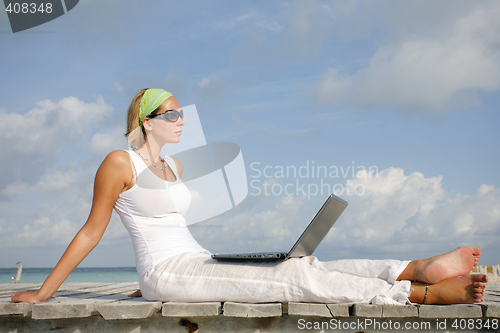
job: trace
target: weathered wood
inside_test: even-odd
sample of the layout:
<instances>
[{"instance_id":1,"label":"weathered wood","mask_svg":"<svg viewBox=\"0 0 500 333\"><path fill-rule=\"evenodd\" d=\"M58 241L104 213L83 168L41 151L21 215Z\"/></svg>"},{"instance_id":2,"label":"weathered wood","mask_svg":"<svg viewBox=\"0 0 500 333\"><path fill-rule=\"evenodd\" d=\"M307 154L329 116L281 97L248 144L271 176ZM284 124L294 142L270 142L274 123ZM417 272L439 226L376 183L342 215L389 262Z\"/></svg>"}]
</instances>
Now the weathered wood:
<instances>
[{"instance_id":1,"label":"weathered wood","mask_svg":"<svg viewBox=\"0 0 500 333\"><path fill-rule=\"evenodd\" d=\"M159 311L162 306L162 302L151 302L134 299L130 299L114 302L102 304L97 304L95 308L103 318L107 320L118 319L140 319L149 317L153 315Z\"/></svg>"},{"instance_id":2,"label":"weathered wood","mask_svg":"<svg viewBox=\"0 0 500 333\"><path fill-rule=\"evenodd\" d=\"M326 304L310 303L304 303L288 302L288 315L303 316L310 316L329 317L333 317L329 309Z\"/></svg>"},{"instance_id":3,"label":"weathered wood","mask_svg":"<svg viewBox=\"0 0 500 333\"><path fill-rule=\"evenodd\" d=\"M354 304L353 307L353 313L355 316L364 317L382 317L383 305L358 304Z\"/></svg>"},{"instance_id":4,"label":"weathered wood","mask_svg":"<svg viewBox=\"0 0 500 333\"><path fill-rule=\"evenodd\" d=\"M126 296L139 288L137 281L128 283L67 283L62 285L54 296L47 303L10 303L10 296L12 292L29 289L36 290L41 284L8 284L3 284L0 296L0 316L17 316L21 318L31 317L38 320L81 318L96 316L106 319L124 319L137 320L151 317L197 317L201 318L213 316L228 317L247 317L256 319L260 318L284 316L294 318L311 316L316 317L368 317L409 318L417 316L421 318L478 318L482 317L495 318L500 317L500 285L494 285L488 284L484 303L471 305L436 306L431 305L413 306L354 304L319 304L297 303L282 304L278 303L254 304L226 302L221 312L221 303L174 303L148 302L143 297L133 298ZM350 305L352 312L348 313ZM158 313L161 308L163 313Z\"/></svg>"},{"instance_id":5,"label":"weathered wood","mask_svg":"<svg viewBox=\"0 0 500 333\"><path fill-rule=\"evenodd\" d=\"M0 315L13 314L20 314L27 315L31 312L32 318L37 319L81 318L91 316L95 310L95 305L101 303L109 303L128 299L128 294L138 289L138 283L133 282L131 283L103 283L63 284L53 297L48 302L35 304L24 303L10 304L10 295L0 299ZM25 290L24 285L18 285L17 290ZM143 317L133 317L137 319Z\"/></svg>"},{"instance_id":6,"label":"weathered wood","mask_svg":"<svg viewBox=\"0 0 500 333\"><path fill-rule=\"evenodd\" d=\"M349 317L349 308L353 305L351 304L327 304L327 306L329 310L333 317Z\"/></svg>"},{"instance_id":7,"label":"weathered wood","mask_svg":"<svg viewBox=\"0 0 500 333\"><path fill-rule=\"evenodd\" d=\"M168 317L186 317L209 316L216 316L222 313L222 306L220 302L193 303L185 303L167 302L163 304L162 311L162 315Z\"/></svg>"},{"instance_id":8,"label":"weathered wood","mask_svg":"<svg viewBox=\"0 0 500 333\"><path fill-rule=\"evenodd\" d=\"M0 286L0 291L3 291L22 290L25 288L39 288L41 285L41 283L21 283L17 284L5 283L1 283Z\"/></svg>"},{"instance_id":9,"label":"weathered wood","mask_svg":"<svg viewBox=\"0 0 500 333\"><path fill-rule=\"evenodd\" d=\"M282 303L263 303L261 304L243 303L225 302L223 306L223 315L231 317L247 317L260 318L282 316Z\"/></svg>"},{"instance_id":10,"label":"weathered wood","mask_svg":"<svg viewBox=\"0 0 500 333\"><path fill-rule=\"evenodd\" d=\"M382 317L418 317L418 306L412 305L392 305L388 304L382 306Z\"/></svg>"},{"instance_id":11,"label":"weathered wood","mask_svg":"<svg viewBox=\"0 0 500 333\"><path fill-rule=\"evenodd\" d=\"M48 301L52 303L59 302L68 302L68 300L89 299L100 297L105 295L120 294L129 294L136 290L139 286L134 283L121 283L117 284L104 286L91 287L80 290L64 290L56 293L54 297Z\"/></svg>"},{"instance_id":12,"label":"weathered wood","mask_svg":"<svg viewBox=\"0 0 500 333\"><path fill-rule=\"evenodd\" d=\"M93 304L73 304L69 305L44 303L37 303L32 305L32 319L49 319L72 318L78 318L87 317L91 316L94 306Z\"/></svg>"},{"instance_id":13,"label":"weathered wood","mask_svg":"<svg viewBox=\"0 0 500 333\"><path fill-rule=\"evenodd\" d=\"M32 304L30 303L10 303L10 299L9 302L1 302L0 305L0 315L5 315L18 314L26 316L30 314L31 312Z\"/></svg>"},{"instance_id":14,"label":"weathered wood","mask_svg":"<svg viewBox=\"0 0 500 333\"><path fill-rule=\"evenodd\" d=\"M497 302L493 303L487 303L482 305L483 311L483 316L486 317L500 318L500 302Z\"/></svg>"},{"instance_id":15,"label":"weathered wood","mask_svg":"<svg viewBox=\"0 0 500 333\"><path fill-rule=\"evenodd\" d=\"M469 305L462 304L458 305L424 305L419 307L419 317L424 318L478 318L482 317L482 310L481 305L476 304L474 305Z\"/></svg>"}]
</instances>

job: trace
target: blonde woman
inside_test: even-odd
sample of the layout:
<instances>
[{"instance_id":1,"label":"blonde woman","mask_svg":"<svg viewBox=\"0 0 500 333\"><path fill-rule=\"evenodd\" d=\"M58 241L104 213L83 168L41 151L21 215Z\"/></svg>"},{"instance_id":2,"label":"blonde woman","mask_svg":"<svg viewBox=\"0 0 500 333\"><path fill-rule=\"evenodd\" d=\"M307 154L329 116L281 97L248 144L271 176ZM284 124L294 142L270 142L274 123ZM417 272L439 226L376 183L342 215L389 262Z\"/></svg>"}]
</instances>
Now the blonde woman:
<instances>
[{"instance_id":1,"label":"blonde woman","mask_svg":"<svg viewBox=\"0 0 500 333\"><path fill-rule=\"evenodd\" d=\"M127 136L131 149L127 151L112 151L99 167L95 178L93 203L90 215L40 289L34 292L20 292L12 294L12 302L43 302L49 300L68 276L99 242L109 222L114 208L132 237L141 290L134 294L149 300L189 302L224 301L247 302L301 302L404 304L408 301L429 304L449 304L482 302L487 276L482 274L468 274L478 263L481 250L475 247L460 247L451 252L428 259L413 261L383 260L347 260L320 262L314 257L292 259L279 263L227 263L214 261L208 252L190 234L183 216L190 205L190 193L181 180L183 169L181 162L175 158L160 155L161 147L167 143L179 143L184 123L183 114L177 99L163 89L143 89L135 96L129 108L127 127Z\"/></svg>"}]
</instances>

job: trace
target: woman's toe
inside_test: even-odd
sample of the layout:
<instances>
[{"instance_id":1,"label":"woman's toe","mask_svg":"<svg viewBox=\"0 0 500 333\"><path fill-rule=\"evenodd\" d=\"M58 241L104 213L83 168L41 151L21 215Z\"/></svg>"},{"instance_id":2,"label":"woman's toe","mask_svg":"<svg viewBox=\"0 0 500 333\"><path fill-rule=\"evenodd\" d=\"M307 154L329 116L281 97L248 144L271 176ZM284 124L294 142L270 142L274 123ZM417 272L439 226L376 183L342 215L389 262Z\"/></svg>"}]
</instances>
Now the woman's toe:
<instances>
[{"instance_id":1,"label":"woman's toe","mask_svg":"<svg viewBox=\"0 0 500 333\"><path fill-rule=\"evenodd\" d=\"M481 282L474 282L473 285L476 288L480 288L484 289L486 288L486 284Z\"/></svg>"},{"instance_id":2,"label":"woman's toe","mask_svg":"<svg viewBox=\"0 0 500 333\"><path fill-rule=\"evenodd\" d=\"M474 296L474 298L478 299L482 299L483 296L485 296L481 293L475 293Z\"/></svg>"}]
</instances>

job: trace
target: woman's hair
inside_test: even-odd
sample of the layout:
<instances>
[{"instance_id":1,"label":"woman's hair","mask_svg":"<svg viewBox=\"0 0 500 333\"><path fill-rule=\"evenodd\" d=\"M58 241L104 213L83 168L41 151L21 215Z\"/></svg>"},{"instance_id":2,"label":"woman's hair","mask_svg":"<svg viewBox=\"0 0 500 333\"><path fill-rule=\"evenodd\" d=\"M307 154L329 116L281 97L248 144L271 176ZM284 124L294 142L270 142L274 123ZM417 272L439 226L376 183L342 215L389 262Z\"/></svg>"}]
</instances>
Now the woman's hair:
<instances>
[{"instance_id":1,"label":"woman's hair","mask_svg":"<svg viewBox=\"0 0 500 333\"><path fill-rule=\"evenodd\" d=\"M127 130L125 136L127 137L129 146L133 148L138 148L145 144L145 140L146 134L144 128L140 127L139 118L140 106L142 98L144 94L148 88L139 91L134 97L129 107L127 121ZM155 114L159 111L157 109L150 114Z\"/></svg>"}]
</instances>

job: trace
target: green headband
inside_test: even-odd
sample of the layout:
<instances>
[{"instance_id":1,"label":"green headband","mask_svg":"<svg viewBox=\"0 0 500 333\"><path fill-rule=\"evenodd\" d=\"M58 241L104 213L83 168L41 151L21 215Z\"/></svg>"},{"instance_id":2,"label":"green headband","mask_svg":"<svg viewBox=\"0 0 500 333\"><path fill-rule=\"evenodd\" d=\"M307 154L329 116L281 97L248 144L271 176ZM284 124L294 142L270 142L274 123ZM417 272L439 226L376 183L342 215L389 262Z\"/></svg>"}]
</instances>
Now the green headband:
<instances>
[{"instance_id":1,"label":"green headband","mask_svg":"<svg viewBox=\"0 0 500 333\"><path fill-rule=\"evenodd\" d=\"M162 89L156 89L147 89L143 95L142 100L141 98L139 117L139 122L142 129L143 124L142 122L144 118L148 116L162 104L168 98L174 96L170 93Z\"/></svg>"}]
</instances>

